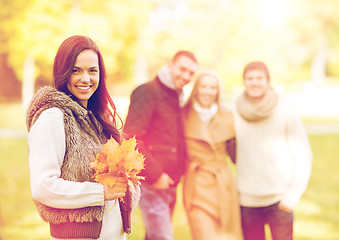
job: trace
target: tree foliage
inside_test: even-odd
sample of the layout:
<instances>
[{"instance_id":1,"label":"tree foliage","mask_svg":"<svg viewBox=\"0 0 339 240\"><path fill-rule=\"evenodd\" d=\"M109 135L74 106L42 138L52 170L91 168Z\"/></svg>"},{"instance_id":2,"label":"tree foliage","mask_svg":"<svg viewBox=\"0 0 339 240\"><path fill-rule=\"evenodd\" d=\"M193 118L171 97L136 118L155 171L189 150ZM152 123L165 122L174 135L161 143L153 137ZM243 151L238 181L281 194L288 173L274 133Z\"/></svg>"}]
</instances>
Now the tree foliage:
<instances>
[{"instance_id":1,"label":"tree foliage","mask_svg":"<svg viewBox=\"0 0 339 240\"><path fill-rule=\"evenodd\" d=\"M241 73L246 62L254 60L263 60L269 65L274 82L283 84L304 81L310 78L310 69L321 49L329 49L326 58L326 72L328 76L337 77L339 73L339 52L338 33L339 17L336 10L339 3L335 0L324 0L320 2L316 0L213 0L209 1L197 0L104 0L97 1L85 0L61 0L57 1L37 0L1 0L0 17L0 52L8 53L10 63L16 71L18 77L22 79L22 66L27 57L33 57L37 65L36 76L50 79L52 61L58 47L65 38L75 34L87 35L97 42L103 53L109 78L116 81L128 81L132 79L136 59L145 59L150 77L178 50L185 49L195 52L202 68L213 68L221 74L227 89L241 84Z\"/></svg>"},{"instance_id":2,"label":"tree foliage","mask_svg":"<svg viewBox=\"0 0 339 240\"><path fill-rule=\"evenodd\" d=\"M86 35L96 41L102 51L104 56L108 74L110 77L125 80L131 76L131 66L133 62L139 28L143 25L144 14L143 12L145 8L140 7L143 1L138 2L129 0L124 1L114 0L103 0L99 1L83 0L62 0L58 1L36 0L23 1L19 0L14 0L7 3L6 7L1 13L1 19L7 19L1 22L1 28L5 34L2 34L2 51L8 51L10 56L9 60L16 72L19 79L22 79L23 64L27 56L34 58L37 64L37 76L50 79L51 77L51 66L58 47L64 39L74 34ZM18 12L18 6L21 6Z\"/></svg>"},{"instance_id":3,"label":"tree foliage","mask_svg":"<svg viewBox=\"0 0 339 240\"><path fill-rule=\"evenodd\" d=\"M302 0L280 0L275 1L263 0L250 1L246 0L226 0L204 1L188 0L184 1L172 0L156 1L157 5L153 11L153 15L159 15L153 26L152 36L147 51L151 59L165 51L169 57L177 48L186 48L195 51L203 67L213 68L220 72L227 88L241 83L241 72L246 63L253 60L263 60L269 65L275 82L282 84L305 81L310 78L310 68L313 60L320 48L328 44L330 51L327 68L329 75L335 75L338 63L338 50L339 44L335 40L338 34L337 27L339 18L335 11L338 4L335 0L316 1ZM159 65L156 60L154 65Z\"/></svg>"}]
</instances>

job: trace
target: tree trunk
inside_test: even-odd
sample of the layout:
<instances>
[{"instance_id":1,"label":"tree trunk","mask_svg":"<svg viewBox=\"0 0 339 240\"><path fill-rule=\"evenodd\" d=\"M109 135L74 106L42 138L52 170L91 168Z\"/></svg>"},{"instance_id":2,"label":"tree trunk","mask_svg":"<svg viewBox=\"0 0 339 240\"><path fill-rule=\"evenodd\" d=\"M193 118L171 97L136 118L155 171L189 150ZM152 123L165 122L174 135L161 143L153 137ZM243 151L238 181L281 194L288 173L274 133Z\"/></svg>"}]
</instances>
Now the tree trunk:
<instances>
[{"instance_id":1,"label":"tree trunk","mask_svg":"<svg viewBox=\"0 0 339 240\"><path fill-rule=\"evenodd\" d=\"M318 50L317 53L312 62L311 69L311 78L312 82L317 83L321 83L325 80L326 76L326 67L327 63L328 55L329 48L327 44L323 44Z\"/></svg>"},{"instance_id":2,"label":"tree trunk","mask_svg":"<svg viewBox=\"0 0 339 240\"><path fill-rule=\"evenodd\" d=\"M34 92L34 88L35 78L34 80L35 74L35 62L33 58L31 57L26 57L23 70L23 74L22 93L22 105L25 109L27 106L27 105L33 96Z\"/></svg>"},{"instance_id":3,"label":"tree trunk","mask_svg":"<svg viewBox=\"0 0 339 240\"><path fill-rule=\"evenodd\" d=\"M135 62L134 77L134 83L137 85L144 83L149 80L148 78L147 65L147 61L145 57L142 53L139 52L137 55Z\"/></svg>"}]
</instances>

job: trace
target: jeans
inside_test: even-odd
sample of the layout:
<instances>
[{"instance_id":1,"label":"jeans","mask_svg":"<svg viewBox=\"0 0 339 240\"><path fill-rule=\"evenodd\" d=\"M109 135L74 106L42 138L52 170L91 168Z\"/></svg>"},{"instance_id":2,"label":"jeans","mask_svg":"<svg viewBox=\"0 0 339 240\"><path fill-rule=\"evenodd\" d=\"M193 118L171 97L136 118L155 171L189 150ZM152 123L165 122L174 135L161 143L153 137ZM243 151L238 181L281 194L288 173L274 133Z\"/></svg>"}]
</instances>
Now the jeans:
<instances>
[{"instance_id":1,"label":"jeans","mask_svg":"<svg viewBox=\"0 0 339 240\"><path fill-rule=\"evenodd\" d=\"M279 202L270 206L264 207L241 207L242 229L243 227L244 240L265 240L265 224L269 224L272 235L273 240L293 240L293 212L288 212L278 209Z\"/></svg>"},{"instance_id":2,"label":"jeans","mask_svg":"<svg viewBox=\"0 0 339 240\"><path fill-rule=\"evenodd\" d=\"M155 189L147 184L143 184L141 188L141 195L139 203L144 221L146 229L146 235L145 240L173 240L173 233L172 228L171 221L176 200L176 187L171 187L168 189L163 190Z\"/></svg>"}]
</instances>

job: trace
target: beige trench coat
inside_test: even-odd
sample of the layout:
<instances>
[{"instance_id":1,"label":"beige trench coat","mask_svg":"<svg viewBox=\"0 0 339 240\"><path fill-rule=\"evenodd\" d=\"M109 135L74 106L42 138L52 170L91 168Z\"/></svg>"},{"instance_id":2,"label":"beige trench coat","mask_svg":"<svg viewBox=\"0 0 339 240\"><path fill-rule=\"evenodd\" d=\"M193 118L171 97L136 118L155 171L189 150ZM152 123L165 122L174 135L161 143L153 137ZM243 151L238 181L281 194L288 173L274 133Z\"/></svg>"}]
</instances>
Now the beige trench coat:
<instances>
[{"instance_id":1,"label":"beige trench coat","mask_svg":"<svg viewBox=\"0 0 339 240\"><path fill-rule=\"evenodd\" d=\"M188 157L183 189L184 205L190 223L193 239L228 239L241 239L240 214L240 210L234 174L227 161L227 142L235 138L234 121L233 116L231 112L217 113L208 125L200 120L197 112L191 108L184 119L186 144Z\"/></svg>"}]
</instances>

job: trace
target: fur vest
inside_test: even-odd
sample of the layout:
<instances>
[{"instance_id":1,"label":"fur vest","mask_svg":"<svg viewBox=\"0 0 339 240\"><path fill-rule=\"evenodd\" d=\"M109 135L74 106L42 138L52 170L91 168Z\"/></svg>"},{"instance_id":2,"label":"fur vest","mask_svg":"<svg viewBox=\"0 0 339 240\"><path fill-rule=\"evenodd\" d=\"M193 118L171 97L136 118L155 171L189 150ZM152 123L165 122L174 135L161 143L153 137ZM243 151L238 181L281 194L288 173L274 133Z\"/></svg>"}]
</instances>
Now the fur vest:
<instances>
[{"instance_id":1,"label":"fur vest","mask_svg":"<svg viewBox=\"0 0 339 240\"><path fill-rule=\"evenodd\" d=\"M67 180L80 182L89 181L93 182L92 176L95 172L91 169L90 164L95 158L97 153L101 150L101 145L106 139L102 132L103 128L92 113L63 93L51 87L44 87L38 91L31 101L26 114L26 124L29 131L42 112L47 109L54 107L58 108L64 113L66 151L63 163L61 169L61 178ZM70 222L85 222L102 221L104 212L104 206L94 206L75 209L58 209L47 206L35 200L36 206L40 215L44 220L54 224Z\"/></svg>"}]
</instances>

